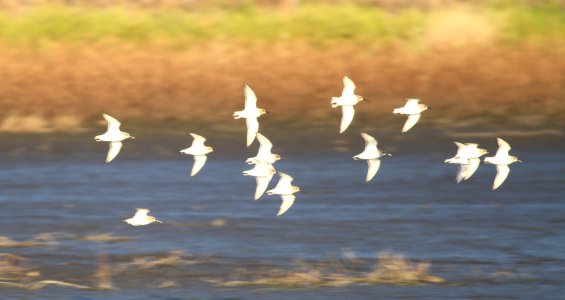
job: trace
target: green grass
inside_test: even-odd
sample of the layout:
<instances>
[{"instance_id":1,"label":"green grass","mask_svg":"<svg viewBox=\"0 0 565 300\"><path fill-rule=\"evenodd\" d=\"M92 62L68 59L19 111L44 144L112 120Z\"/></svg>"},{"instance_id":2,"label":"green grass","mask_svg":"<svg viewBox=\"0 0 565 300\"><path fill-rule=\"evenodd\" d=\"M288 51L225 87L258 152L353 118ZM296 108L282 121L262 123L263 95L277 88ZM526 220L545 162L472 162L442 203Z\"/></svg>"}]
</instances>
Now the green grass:
<instances>
[{"instance_id":1,"label":"green grass","mask_svg":"<svg viewBox=\"0 0 565 300\"><path fill-rule=\"evenodd\" d=\"M248 6L235 10L188 11L167 9L149 10L118 8L103 8L59 6L39 6L25 13L0 12L0 43L10 45L25 45L58 42L85 44L112 41L140 44L168 42L179 43L192 43L219 39L249 42L258 41L267 42L284 39L301 39L317 44L345 41L361 43L385 43L393 40L414 41L425 35L431 20L439 15L434 12L415 9L407 9L393 12L369 6L347 5L309 4L300 7L289 15L273 9ZM534 37L538 38L565 39L565 14L561 5L551 4L537 7L512 5L496 7L477 7L472 13L483 14L499 28L501 38L524 40Z\"/></svg>"}]
</instances>

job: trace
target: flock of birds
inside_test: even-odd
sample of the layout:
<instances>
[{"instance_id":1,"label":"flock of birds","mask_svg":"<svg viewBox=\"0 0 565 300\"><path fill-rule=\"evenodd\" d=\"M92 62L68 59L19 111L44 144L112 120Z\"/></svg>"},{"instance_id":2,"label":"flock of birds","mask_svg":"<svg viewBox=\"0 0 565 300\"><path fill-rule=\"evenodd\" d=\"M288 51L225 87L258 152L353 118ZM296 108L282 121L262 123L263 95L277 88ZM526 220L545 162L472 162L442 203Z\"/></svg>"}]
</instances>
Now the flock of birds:
<instances>
[{"instance_id":1,"label":"flock of birds","mask_svg":"<svg viewBox=\"0 0 565 300\"><path fill-rule=\"evenodd\" d=\"M257 107L257 97L250 87L245 85L244 89L245 99L245 105L243 110L234 112L233 119L245 119L247 127L246 144L248 148L256 138L260 145L257 155L246 160L246 163L255 165L252 169L244 171L242 175L256 177L256 186L254 200L258 200L266 191L268 195L280 195L282 200L277 216L284 214L295 202L294 194L300 191L299 187L292 185L293 178L289 175L282 172L278 172L280 178L275 188L267 191L271 179L277 172L273 164L281 159L281 155L271 153L273 145L266 137L259 132L259 125L258 118L264 114L268 114L267 110ZM464 143L454 142L458 147L458 151L454 157L445 160L445 163L458 165L459 170L456 177L458 183L471 177L479 167L481 157L489 152L475 143ZM342 95L338 97L332 97L331 104L332 108L342 107L342 116L339 133L343 133L349 126L354 118L355 112L354 106L360 102L367 100L361 96L355 94L356 86L352 80L344 75ZM102 114L109 126L104 134L96 136L95 141L109 142L109 149L105 163L111 162L121 150L123 141L129 138L134 139L129 133L120 130L121 123L116 119L106 114ZM509 165L520 161L517 157L509 155L510 145L498 137L498 150L494 156L484 158L484 163L496 165L497 173L492 188L496 189L505 181L509 174ZM365 181L370 181L376 174L380 167L382 157L392 155L377 148L378 141L367 133L360 133L365 142L365 148L363 152L352 157L356 160L367 160L368 169ZM196 175L203 167L207 159L207 154L213 152L213 148L205 145L206 138L192 132L193 141L190 147L180 151L180 153L194 156L194 162L190 176ZM407 119L402 129L403 133L411 129L419 120L422 112L431 109L417 99L407 99L404 106L393 110L394 114L406 115ZM148 215L149 209L138 208L134 216L123 221L134 226L146 225L156 222L163 223L154 217Z\"/></svg>"}]
</instances>

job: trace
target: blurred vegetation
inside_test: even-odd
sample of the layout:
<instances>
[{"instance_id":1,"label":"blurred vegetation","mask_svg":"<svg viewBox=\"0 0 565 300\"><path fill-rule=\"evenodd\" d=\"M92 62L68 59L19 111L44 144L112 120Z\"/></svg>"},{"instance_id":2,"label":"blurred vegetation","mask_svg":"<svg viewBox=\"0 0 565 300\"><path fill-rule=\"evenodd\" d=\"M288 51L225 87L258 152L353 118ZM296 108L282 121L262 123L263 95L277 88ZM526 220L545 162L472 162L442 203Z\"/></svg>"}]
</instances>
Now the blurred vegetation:
<instances>
[{"instance_id":1,"label":"blurred vegetation","mask_svg":"<svg viewBox=\"0 0 565 300\"><path fill-rule=\"evenodd\" d=\"M349 41L356 43L386 43L392 41L417 42L426 37L438 20L449 19L451 15L456 19L461 12L475 17L468 26L486 26L492 29L497 41L526 41L531 38L558 40L565 38L565 7L558 0L527 4L515 1L477 2L473 5L461 4L456 1L450 5L427 8L417 5L397 8L359 3L323 3L310 1L296 2L291 9L283 9L279 6L257 5L249 1L243 1L237 5L226 5L197 7L173 5L143 7L107 4L94 7L81 2L70 5L59 4L55 1L42 1L25 9L3 8L0 12L0 43L10 46L17 45L36 45L55 42L86 44L112 42L125 42L134 44L161 43L179 45L225 39L246 42L268 42L293 39L304 40L314 44Z\"/></svg>"}]
</instances>

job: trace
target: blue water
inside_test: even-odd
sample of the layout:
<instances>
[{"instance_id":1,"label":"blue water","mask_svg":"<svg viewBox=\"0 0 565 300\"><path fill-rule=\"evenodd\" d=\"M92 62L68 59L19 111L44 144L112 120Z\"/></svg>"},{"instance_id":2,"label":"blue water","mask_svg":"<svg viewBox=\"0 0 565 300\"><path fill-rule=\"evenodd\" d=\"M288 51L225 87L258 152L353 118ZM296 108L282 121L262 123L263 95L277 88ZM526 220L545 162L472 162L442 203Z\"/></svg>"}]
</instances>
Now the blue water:
<instances>
[{"instance_id":1,"label":"blue water","mask_svg":"<svg viewBox=\"0 0 565 300\"><path fill-rule=\"evenodd\" d=\"M187 141L166 144L154 149L151 143L127 143L115 162L104 164L106 146L72 136L67 138L27 137L17 145L2 145L5 154L0 171L0 235L16 241L28 240L39 234L51 233L57 244L21 247L0 248L0 252L22 255L30 268L41 273L38 279L54 279L90 286L96 286L95 274L102 256L113 267L129 263L141 257L166 257L170 251L180 250L193 264L122 270L113 277L115 290L80 290L63 287L50 287L37 291L0 287L1 298L92 299L345 299L565 299L565 152L527 145L527 139L518 140L511 151L525 162L512 165L510 176L498 191L490 190L496 168L482 165L469 182L455 184L456 167L442 162L456 151L449 139L439 138L418 150L401 140L394 148L393 156L386 158L373 182L365 183L366 163L350 159L362 150L363 142L354 135L340 147L304 148L302 144L285 143L274 150L285 158L275 165L279 170L292 175L301 190L293 207L283 216L275 217L281 199L265 195L259 201L253 201L255 182L253 178L242 176L240 172L252 168L244 163L256 149L240 150L238 146L227 147L217 146L202 171L195 177L188 176L193 159L176 154ZM356 285L341 287L277 288L267 286L219 287L206 281L211 278L228 280L239 268L250 272L278 267L291 268L296 260L311 262L340 259L343 248L350 249L367 264L360 268L370 270L379 252L389 250L415 262L431 261L430 274L444 278L447 283L418 286ZM135 207L145 207L165 223L133 228L121 221L133 215ZM86 241L81 238L102 233L135 238L129 241L111 242ZM53 146L23 151L13 151L37 142ZM492 154L496 147L492 139L485 139ZM174 288L161 288L161 283L174 282ZM218 227L211 225L213 220L221 221ZM65 151L65 145L78 151Z\"/></svg>"}]
</instances>

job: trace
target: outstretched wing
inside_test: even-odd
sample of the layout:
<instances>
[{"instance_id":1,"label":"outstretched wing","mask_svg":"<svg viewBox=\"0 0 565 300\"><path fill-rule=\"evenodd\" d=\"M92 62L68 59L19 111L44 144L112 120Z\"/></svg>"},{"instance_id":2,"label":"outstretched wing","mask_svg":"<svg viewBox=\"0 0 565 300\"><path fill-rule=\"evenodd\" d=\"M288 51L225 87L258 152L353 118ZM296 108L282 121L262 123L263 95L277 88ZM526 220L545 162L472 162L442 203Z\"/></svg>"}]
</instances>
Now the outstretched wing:
<instances>
[{"instance_id":1,"label":"outstretched wing","mask_svg":"<svg viewBox=\"0 0 565 300\"><path fill-rule=\"evenodd\" d=\"M111 162L119 153L123 145L121 142L110 142L109 145L109 150L107 155L106 162L107 163Z\"/></svg>"},{"instance_id":2,"label":"outstretched wing","mask_svg":"<svg viewBox=\"0 0 565 300\"><path fill-rule=\"evenodd\" d=\"M206 140L207 139L201 136L193 133L190 133L190 134L194 139L191 147L197 148L204 147L204 144Z\"/></svg>"},{"instance_id":3,"label":"outstretched wing","mask_svg":"<svg viewBox=\"0 0 565 300\"><path fill-rule=\"evenodd\" d=\"M505 180L508 177L510 170L508 166L509 165L497 165L497 174L494 180L493 186L492 189L494 190L498 188Z\"/></svg>"},{"instance_id":4,"label":"outstretched wing","mask_svg":"<svg viewBox=\"0 0 565 300\"><path fill-rule=\"evenodd\" d=\"M107 121L108 125L107 131L109 132L112 131L120 131L120 129L121 123L116 119L106 114L102 114L105 120Z\"/></svg>"},{"instance_id":5,"label":"outstretched wing","mask_svg":"<svg viewBox=\"0 0 565 300\"><path fill-rule=\"evenodd\" d=\"M405 123L402 130L403 133L407 131L413 127L418 121L420 118L420 114L411 114L413 115L408 115L407 121Z\"/></svg>"},{"instance_id":6,"label":"outstretched wing","mask_svg":"<svg viewBox=\"0 0 565 300\"><path fill-rule=\"evenodd\" d=\"M247 148L251 145L255 138L258 132L259 128L259 123L257 119L258 118L248 118L246 119L247 129Z\"/></svg>"},{"instance_id":7,"label":"outstretched wing","mask_svg":"<svg viewBox=\"0 0 565 300\"><path fill-rule=\"evenodd\" d=\"M363 133L360 133L363 138L364 139L366 143L365 145L365 149L372 147L377 147L377 142L375 138L367 134L362 132Z\"/></svg>"},{"instance_id":8,"label":"outstretched wing","mask_svg":"<svg viewBox=\"0 0 565 300\"><path fill-rule=\"evenodd\" d=\"M281 195L282 203L277 214L277 216L279 216L283 214L292 206L294 202L296 197L294 195L290 194L291 195Z\"/></svg>"},{"instance_id":9,"label":"outstretched wing","mask_svg":"<svg viewBox=\"0 0 565 300\"><path fill-rule=\"evenodd\" d=\"M256 187L256 191L254 196L254 200L258 200L264 193L267 189L270 181L271 181L272 177L272 175L268 175L270 176L256 177L256 182L257 186Z\"/></svg>"},{"instance_id":10,"label":"outstretched wing","mask_svg":"<svg viewBox=\"0 0 565 300\"><path fill-rule=\"evenodd\" d=\"M347 96L353 96L356 88L356 86L353 81L346 76L344 76L343 79L343 83L344 87L342 91L342 97Z\"/></svg>"},{"instance_id":11,"label":"outstretched wing","mask_svg":"<svg viewBox=\"0 0 565 300\"><path fill-rule=\"evenodd\" d=\"M293 181L293 178L290 176L282 172L278 172L280 178L277 184L276 188L281 188L291 186L291 182Z\"/></svg>"},{"instance_id":12,"label":"outstretched wing","mask_svg":"<svg viewBox=\"0 0 565 300\"><path fill-rule=\"evenodd\" d=\"M257 98L255 94L251 88L247 85L246 84L244 88L245 100L245 110L253 110L257 109Z\"/></svg>"},{"instance_id":13,"label":"outstretched wing","mask_svg":"<svg viewBox=\"0 0 565 300\"><path fill-rule=\"evenodd\" d=\"M271 150L273 146L269 139L268 139L263 135L257 132L256 136L258 141L259 141L260 145L257 156L260 157L267 157L271 155Z\"/></svg>"},{"instance_id":14,"label":"outstretched wing","mask_svg":"<svg viewBox=\"0 0 565 300\"><path fill-rule=\"evenodd\" d=\"M135 212L134 218L143 218L147 216L150 211L149 209L137 208L136 209L136 214Z\"/></svg>"},{"instance_id":15,"label":"outstretched wing","mask_svg":"<svg viewBox=\"0 0 565 300\"><path fill-rule=\"evenodd\" d=\"M459 164L458 171L456 178L457 183L460 183L467 175L467 173L469 169L469 164Z\"/></svg>"},{"instance_id":16,"label":"outstretched wing","mask_svg":"<svg viewBox=\"0 0 565 300\"><path fill-rule=\"evenodd\" d=\"M381 163L380 159L375 159L371 160L367 160L368 166L368 170L366 178L366 182L370 181L376 174L378 171L380 167Z\"/></svg>"},{"instance_id":17,"label":"outstretched wing","mask_svg":"<svg viewBox=\"0 0 565 300\"><path fill-rule=\"evenodd\" d=\"M478 168L480 164L480 158L472 158L468 160L470 161L469 162L467 171L463 179L466 180L467 180L475 173Z\"/></svg>"},{"instance_id":18,"label":"outstretched wing","mask_svg":"<svg viewBox=\"0 0 565 300\"><path fill-rule=\"evenodd\" d=\"M498 147L499 146L497 151L496 156L504 156L508 155L508 154L511 149L510 145L505 141L500 138L497 138L498 143Z\"/></svg>"},{"instance_id":19,"label":"outstretched wing","mask_svg":"<svg viewBox=\"0 0 565 300\"><path fill-rule=\"evenodd\" d=\"M419 103L420 100L418 99L407 99L407 101L405 105L406 108L413 107L418 107Z\"/></svg>"},{"instance_id":20,"label":"outstretched wing","mask_svg":"<svg viewBox=\"0 0 565 300\"><path fill-rule=\"evenodd\" d=\"M194 158L194 163L190 176L194 176L195 175L201 170L205 163L207 159L207 156L205 155L195 155Z\"/></svg>"},{"instance_id":21,"label":"outstretched wing","mask_svg":"<svg viewBox=\"0 0 565 300\"><path fill-rule=\"evenodd\" d=\"M355 111L353 106L347 105L346 106L342 106L342 117L340 127L340 133L343 133L348 127L351 123L355 114Z\"/></svg>"}]
</instances>

